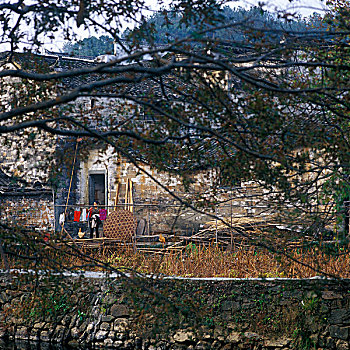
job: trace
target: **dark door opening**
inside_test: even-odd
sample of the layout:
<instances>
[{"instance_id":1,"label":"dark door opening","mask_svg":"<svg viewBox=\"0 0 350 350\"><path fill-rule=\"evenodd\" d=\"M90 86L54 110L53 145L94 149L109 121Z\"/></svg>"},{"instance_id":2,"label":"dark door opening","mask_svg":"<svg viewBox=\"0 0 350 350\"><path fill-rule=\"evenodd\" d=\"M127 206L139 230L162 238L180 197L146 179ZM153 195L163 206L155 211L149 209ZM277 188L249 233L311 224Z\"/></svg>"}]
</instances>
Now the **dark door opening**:
<instances>
[{"instance_id":1,"label":"dark door opening","mask_svg":"<svg viewBox=\"0 0 350 350\"><path fill-rule=\"evenodd\" d=\"M98 201L101 205L105 205L105 175L103 174L93 174L89 175L89 205L93 205L94 201Z\"/></svg>"}]
</instances>

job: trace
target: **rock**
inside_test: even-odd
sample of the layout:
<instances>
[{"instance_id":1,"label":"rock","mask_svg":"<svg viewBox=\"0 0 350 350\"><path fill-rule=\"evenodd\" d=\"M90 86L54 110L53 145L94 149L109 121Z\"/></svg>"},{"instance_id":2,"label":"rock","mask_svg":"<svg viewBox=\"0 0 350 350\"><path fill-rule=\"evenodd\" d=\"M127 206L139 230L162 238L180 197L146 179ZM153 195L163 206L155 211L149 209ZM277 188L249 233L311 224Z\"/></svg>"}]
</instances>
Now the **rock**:
<instances>
[{"instance_id":1,"label":"rock","mask_svg":"<svg viewBox=\"0 0 350 350\"><path fill-rule=\"evenodd\" d=\"M106 316L102 316L101 318L101 322L108 322L108 323L112 322L115 318L114 316L108 315Z\"/></svg>"},{"instance_id":2,"label":"rock","mask_svg":"<svg viewBox=\"0 0 350 350\"><path fill-rule=\"evenodd\" d=\"M326 300L342 299L344 297L340 294L336 293L332 291L323 291L322 294L322 298Z\"/></svg>"},{"instance_id":3,"label":"rock","mask_svg":"<svg viewBox=\"0 0 350 350\"><path fill-rule=\"evenodd\" d=\"M221 349L221 342L217 341L219 340L214 340L214 341L211 345L211 350L217 350Z\"/></svg>"},{"instance_id":4,"label":"rock","mask_svg":"<svg viewBox=\"0 0 350 350\"><path fill-rule=\"evenodd\" d=\"M114 341L113 345L115 349L123 348L123 341L117 340L118 341Z\"/></svg>"},{"instance_id":5,"label":"rock","mask_svg":"<svg viewBox=\"0 0 350 350\"><path fill-rule=\"evenodd\" d=\"M278 339L271 339L265 340L264 345L265 347L276 348L282 348L288 346L291 342L292 340L288 338L280 338Z\"/></svg>"},{"instance_id":6,"label":"rock","mask_svg":"<svg viewBox=\"0 0 350 350\"><path fill-rule=\"evenodd\" d=\"M116 339L115 336L115 332L114 331L110 331L108 334L107 338L114 340Z\"/></svg>"},{"instance_id":7,"label":"rock","mask_svg":"<svg viewBox=\"0 0 350 350\"><path fill-rule=\"evenodd\" d=\"M245 332L244 335L245 338L250 339L254 339L258 340L261 339L261 336L256 333L252 332Z\"/></svg>"},{"instance_id":8,"label":"rock","mask_svg":"<svg viewBox=\"0 0 350 350\"><path fill-rule=\"evenodd\" d=\"M157 343L156 344L155 346L156 350L166 350L168 347L167 343L162 341L161 341Z\"/></svg>"},{"instance_id":9,"label":"rock","mask_svg":"<svg viewBox=\"0 0 350 350\"><path fill-rule=\"evenodd\" d=\"M211 349L211 344L208 342L202 341L200 341L196 344L195 349L196 350L207 350Z\"/></svg>"},{"instance_id":10,"label":"rock","mask_svg":"<svg viewBox=\"0 0 350 350\"><path fill-rule=\"evenodd\" d=\"M40 340L39 333L40 335L40 330L35 328L34 327L31 331L30 335L29 336L29 340L32 341L38 341Z\"/></svg>"},{"instance_id":11,"label":"rock","mask_svg":"<svg viewBox=\"0 0 350 350\"><path fill-rule=\"evenodd\" d=\"M121 333L125 332L129 324L128 320L126 319L118 319L114 321L113 328L114 331Z\"/></svg>"},{"instance_id":12,"label":"rock","mask_svg":"<svg viewBox=\"0 0 350 350\"><path fill-rule=\"evenodd\" d=\"M231 343L238 343L241 339L241 334L238 332L232 332L227 336L226 341L227 341Z\"/></svg>"},{"instance_id":13,"label":"rock","mask_svg":"<svg viewBox=\"0 0 350 350\"><path fill-rule=\"evenodd\" d=\"M100 329L103 330L110 330L110 324L106 322L104 322L100 325Z\"/></svg>"},{"instance_id":14,"label":"rock","mask_svg":"<svg viewBox=\"0 0 350 350\"><path fill-rule=\"evenodd\" d=\"M44 342L49 342L51 337L50 336L50 332L45 330L46 331L41 331L40 334L40 340Z\"/></svg>"},{"instance_id":15,"label":"rock","mask_svg":"<svg viewBox=\"0 0 350 350\"><path fill-rule=\"evenodd\" d=\"M124 305L117 304L113 304L110 311L112 316L116 318L127 317L130 315L129 308Z\"/></svg>"},{"instance_id":16,"label":"rock","mask_svg":"<svg viewBox=\"0 0 350 350\"><path fill-rule=\"evenodd\" d=\"M231 350L232 348L231 344L227 344L223 346L220 350Z\"/></svg>"},{"instance_id":17,"label":"rock","mask_svg":"<svg viewBox=\"0 0 350 350\"><path fill-rule=\"evenodd\" d=\"M93 332L92 331L95 327L93 323L89 323L86 327L86 328L85 332L89 333ZM81 330L83 331L85 327L80 327L80 331Z\"/></svg>"},{"instance_id":18,"label":"rock","mask_svg":"<svg viewBox=\"0 0 350 350\"><path fill-rule=\"evenodd\" d=\"M106 339L108 332L106 331L100 330L96 333L95 338L98 342L99 341Z\"/></svg>"},{"instance_id":19,"label":"rock","mask_svg":"<svg viewBox=\"0 0 350 350\"><path fill-rule=\"evenodd\" d=\"M328 349L328 348L330 349L334 349L335 345L335 340L332 338L331 337L327 337L326 339L326 343L325 348Z\"/></svg>"},{"instance_id":20,"label":"rock","mask_svg":"<svg viewBox=\"0 0 350 350\"><path fill-rule=\"evenodd\" d=\"M71 332L71 337L74 339L78 339L81 335L82 332L78 329L80 328L74 327L73 327L70 332Z\"/></svg>"},{"instance_id":21,"label":"rock","mask_svg":"<svg viewBox=\"0 0 350 350\"><path fill-rule=\"evenodd\" d=\"M67 326L68 324L68 327L71 321L71 317L69 315L65 315L62 320L61 323L62 325Z\"/></svg>"},{"instance_id":22,"label":"rock","mask_svg":"<svg viewBox=\"0 0 350 350\"><path fill-rule=\"evenodd\" d=\"M121 341L126 339L126 335L128 335L124 332L115 332L114 339L118 340L122 340Z\"/></svg>"},{"instance_id":23,"label":"rock","mask_svg":"<svg viewBox=\"0 0 350 350\"><path fill-rule=\"evenodd\" d=\"M78 326L78 324L75 324L79 322L76 322L78 317L76 316L78 315L74 315L71 319L71 321L68 327L70 329L71 329L75 326Z\"/></svg>"},{"instance_id":24,"label":"rock","mask_svg":"<svg viewBox=\"0 0 350 350\"><path fill-rule=\"evenodd\" d=\"M17 339L27 340L29 336L28 328L26 327L20 327L18 328L17 328L15 336L16 340Z\"/></svg>"},{"instance_id":25,"label":"rock","mask_svg":"<svg viewBox=\"0 0 350 350\"><path fill-rule=\"evenodd\" d=\"M350 348L348 342L347 342L343 340L338 340L336 343L336 349L339 350L349 350Z\"/></svg>"},{"instance_id":26,"label":"rock","mask_svg":"<svg viewBox=\"0 0 350 350\"><path fill-rule=\"evenodd\" d=\"M131 340L126 340L124 343L124 348L127 349L134 350L135 348L135 344L134 340L133 340L129 339Z\"/></svg>"},{"instance_id":27,"label":"rock","mask_svg":"<svg viewBox=\"0 0 350 350\"><path fill-rule=\"evenodd\" d=\"M173 338L176 342L181 343L190 342L194 342L195 340L195 336L193 332L189 331L179 330L174 334Z\"/></svg>"},{"instance_id":28,"label":"rock","mask_svg":"<svg viewBox=\"0 0 350 350\"><path fill-rule=\"evenodd\" d=\"M329 327L330 336L333 338L341 339L344 340L348 340L349 336L349 329L350 327L341 327L334 325L333 325Z\"/></svg>"},{"instance_id":29,"label":"rock","mask_svg":"<svg viewBox=\"0 0 350 350\"><path fill-rule=\"evenodd\" d=\"M73 348L77 348L81 346L80 345L78 341L76 340L72 340L68 342L68 346Z\"/></svg>"},{"instance_id":30,"label":"rock","mask_svg":"<svg viewBox=\"0 0 350 350\"><path fill-rule=\"evenodd\" d=\"M113 347L114 345L114 343L112 339L108 338L106 340L105 338L103 345L104 343L104 347Z\"/></svg>"},{"instance_id":31,"label":"rock","mask_svg":"<svg viewBox=\"0 0 350 350\"><path fill-rule=\"evenodd\" d=\"M55 342L62 343L64 341L67 334L67 331L65 327L61 325L58 325L55 330L53 334L53 340L54 338Z\"/></svg>"},{"instance_id":32,"label":"rock","mask_svg":"<svg viewBox=\"0 0 350 350\"><path fill-rule=\"evenodd\" d=\"M45 329L46 323L44 322L38 322L34 324L33 328L40 329L42 330Z\"/></svg>"},{"instance_id":33,"label":"rock","mask_svg":"<svg viewBox=\"0 0 350 350\"><path fill-rule=\"evenodd\" d=\"M344 309L334 309L333 311L332 309L330 316L328 320L329 323L334 325L349 324L350 324L350 310Z\"/></svg>"}]
</instances>

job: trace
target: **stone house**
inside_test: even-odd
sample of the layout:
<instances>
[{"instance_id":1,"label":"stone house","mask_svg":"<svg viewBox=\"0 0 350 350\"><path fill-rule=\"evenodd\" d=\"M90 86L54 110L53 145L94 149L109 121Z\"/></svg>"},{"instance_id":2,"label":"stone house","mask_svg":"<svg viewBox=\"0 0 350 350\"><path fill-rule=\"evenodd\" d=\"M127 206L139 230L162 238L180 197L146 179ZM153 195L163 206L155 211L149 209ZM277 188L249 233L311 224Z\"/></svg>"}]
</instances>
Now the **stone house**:
<instances>
[{"instance_id":1,"label":"stone house","mask_svg":"<svg viewBox=\"0 0 350 350\"><path fill-rule=\"evenodd\" d=\"M156 232L169 231L176 221L176 228L189 234L194 232L211 218L188 209L181 209L181 206L168 192L184 195L180 179L176 175L157 171L145 163L134 164L110 147L88 146L84 140L80 142L76 138L59 135L52 135L32 129L17 132L16 137L11 140L4 138L0 139L2 150L0 161L3 171L25 179L28 183L28 189L34 188L34 183L41 184L43 189L42 198L50 219L48 229L60 230L59 217L67 208L71 211L88 207L96 200L109 211L113 211L116 205L125 207L130 198L126 194L127 185L132 195L132 199L134 214L138 220L144 219L148 231ZM94 116L107 117L113 116L113 122L122 123L135 116L142 127L146 127L150 123L156 122L156 116L149 114L123 99L111 99L105 96L87 97L82 96L66 106L68 113L79 113L84 120L94 123ZM22 69L33 72L39 65L42 72L60 72L71 69L79 69L96 66L98 62L87 58L68 57L61 54L34 55L27 53L4 53L0 54L1 69ZM220 193L223 209L217 214L242 216L266 214L266 201L252 199L253 194L257 192L257 187L254 183L237 184L235 200L228 201L230 194L226 187ZM14 78L10 81L2 82L1 90L5 92L2 99L2 111L7 110L16 104L18 94L25 95L25 91L19 91L20 79ZM63 89L73 89L83 82L78 77L64 79L55 84L39 87L37 92L50 98ZM144 81L127 87L129 94L145 96L151 89L154 98L161 98L162 94L153 88L149 81ZM210 180L212 169L208 169L194 175L195 182L194 186L198 189L205 186ZM74 222L73 215L66 223L66 227L74 236L81 227L86 228L86 221ZM5 212L9 208L20 207L17 197L9 196L5 203ZM40 147L33 149L27 137L20 137L27 133L34 133ZM56 175L52 181L52 170L44 163L48 158L57 166ZM38 222L33 226L44 227L39 216ZM143 170L152 175L159 183L152 180ZM165 184L165 189L158 183ZM117 192L120 194L116 203Z\"/></svg>"}]
</instances>

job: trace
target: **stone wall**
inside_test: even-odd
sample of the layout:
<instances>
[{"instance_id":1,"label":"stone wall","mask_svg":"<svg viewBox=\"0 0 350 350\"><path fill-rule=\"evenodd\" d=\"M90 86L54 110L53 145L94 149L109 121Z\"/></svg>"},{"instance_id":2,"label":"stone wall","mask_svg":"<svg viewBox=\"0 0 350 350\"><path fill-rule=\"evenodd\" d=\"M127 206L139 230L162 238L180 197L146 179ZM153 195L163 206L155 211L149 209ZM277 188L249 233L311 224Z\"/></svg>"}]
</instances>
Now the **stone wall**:
<instances>
[{"instance_id":1,"label":"stone wall","mask_svg":"<svg viewBox=\"0 0 350 350\"><path fill-rule=\"evenodd\" d=\"M42 232L53 232L55 227L54 216L53 196L51 191L44 192L21 194L14 196L9 195L5 196L0 196L0 215L4 223L15 226L20 225L27 228Z\"/></svg>"},{"instance_id":2,"label":"stone wall","mask_svg":"<svg viewBox=\"0 0 350 350\"><path fill-rule=\"evenodd\" d=\"M350 281L321 279L297 280L280 279L276 280L213 280L178 280L140 279L102 278L43 276L34 276L35 285L28 274L12 276L12 281L2 273L0 285L1 338L59 343L85 347L106 347L122 349L343 349L349 349L350 337Z\"/></svg>"}]
</instances>

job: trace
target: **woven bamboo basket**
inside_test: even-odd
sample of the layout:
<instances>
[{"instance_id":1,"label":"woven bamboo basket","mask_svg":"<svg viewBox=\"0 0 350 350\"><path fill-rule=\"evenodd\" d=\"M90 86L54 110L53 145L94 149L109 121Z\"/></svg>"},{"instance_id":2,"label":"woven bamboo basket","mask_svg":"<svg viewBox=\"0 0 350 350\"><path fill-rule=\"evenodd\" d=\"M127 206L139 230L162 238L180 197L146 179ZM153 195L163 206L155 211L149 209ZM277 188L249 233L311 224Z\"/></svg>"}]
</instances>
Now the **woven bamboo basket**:
<instances>
[{"instance_id":1,"label":"woven bamboo basket","mask_svg":"<svg viewBox=\"0 0 350 350\"><path fill-rule=\"evenodd\" d=\"M103 229L104 236L108 238L113 238L117 240L124 241L124 242L131 241L136 229L136 220L133 214L129 211L121 209L119 209L109 214L104 224Z\"/></svg>"}]
</instances>

